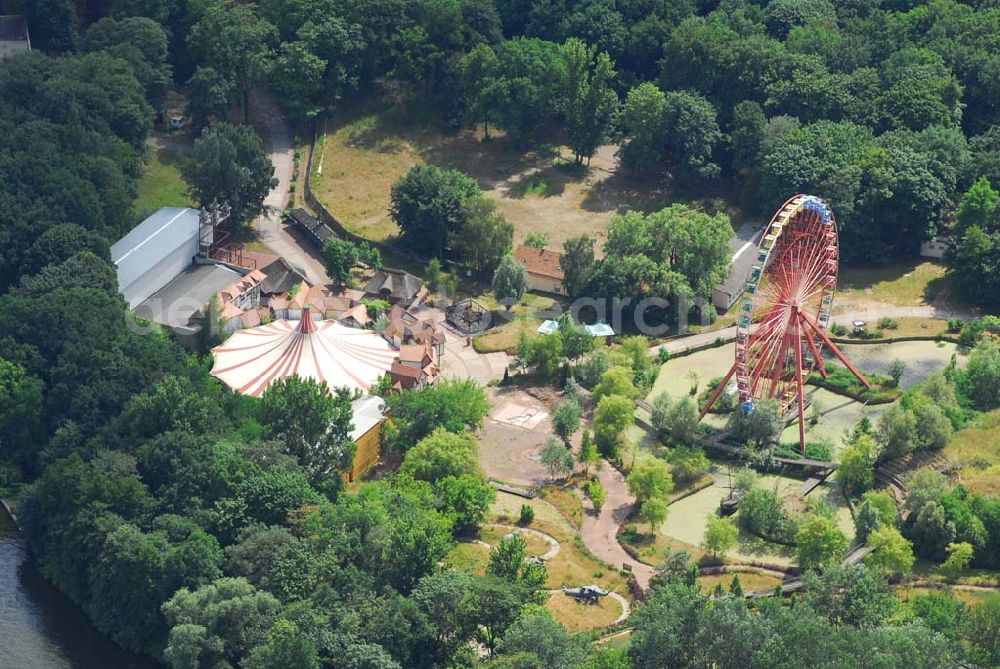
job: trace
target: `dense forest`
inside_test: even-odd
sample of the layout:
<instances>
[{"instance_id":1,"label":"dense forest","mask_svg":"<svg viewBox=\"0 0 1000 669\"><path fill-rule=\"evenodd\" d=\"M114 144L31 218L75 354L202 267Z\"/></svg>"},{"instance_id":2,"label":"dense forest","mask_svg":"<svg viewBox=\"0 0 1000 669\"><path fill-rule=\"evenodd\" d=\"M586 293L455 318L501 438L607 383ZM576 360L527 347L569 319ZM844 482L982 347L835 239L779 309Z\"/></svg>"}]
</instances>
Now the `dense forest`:
<instances>
[{"instance_id":1,"label":"dense forest","mask_svg":"<svg viewBox=\"0 0 1000 669\"><path fill-rule=\"evenodd\" d=\"M192 120L259 158L259 145L224 122L242 122L253 87L271 85L293 123L305 123L342 99L396 86L437 104L452 126L489 125L526 144L561 136L583 162L603 140L620 140L623 165L639 179L669 180L682 190L717 180L732 184L749 210L767 211L788 194L806 190L829 198L844 228L844 258L875 260L914 252L921 239L959 220L961 264L968 286L997 285L1000 248L994 184L1000 184L1000 8L989 3L793 0L750 2L564 0L5 0L0 10L28 14L34 51L0 64L0 486L20 494L23 524L43 572L119 644L182 669L201 667L390 669L394 667L517 667L818 666L951 667L960 659L963 640L995 637L1000 612L983 606L974 614L932 597L902 615L881 581L858 571L811 577L794 606L764 605L754 612L740 596L709 598L695 590L683 556L663 564L648 603L637 612L631 648L597 652L542 611L544 570L525 561L524 542L509 539L492 551L485 578L438 566L456 536L478 527L492 494L469 461L487 405L481 388L458 382L392 397L395 431L388 444L404 459L399 475L345 493L335 469L349 454L344 396L308 382L279 383L258 401L226 392L208 374L206 361L130 314L119 293L108 247L134 224L132 206L155 108L172 85L185 84ZM637 250L623 232L649 229L658 221L637 216L620 222L620 246L656 265L655 249ZM270 177L258 164L249 200L262 199ZM970 657L985 666L999 662L994 643Z\"/></svg>"}]
</instances>

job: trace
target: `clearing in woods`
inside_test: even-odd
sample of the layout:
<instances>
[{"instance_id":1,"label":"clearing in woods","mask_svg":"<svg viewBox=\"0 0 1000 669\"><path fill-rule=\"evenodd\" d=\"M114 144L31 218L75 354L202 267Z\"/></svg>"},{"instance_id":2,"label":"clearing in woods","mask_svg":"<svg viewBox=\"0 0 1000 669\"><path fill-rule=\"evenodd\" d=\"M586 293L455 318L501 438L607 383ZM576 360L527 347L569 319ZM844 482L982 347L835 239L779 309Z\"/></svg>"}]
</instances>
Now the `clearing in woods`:
<instances>
[{"instance_id":1,"label":"clearing in woods","mask_svg":"<svg viewBox=\"0 0 1000 669\"><path fill-rule=\"evenodd\" d=\"M491 131L491 138L484 141L481 129L450 131L442 124L443 111L437 108L380 100L341 107L327 123L313 167L312 186L314 194L349 230L380 241L397 235L399 231L388 215L391 185L414 165L429 164L458 169L474 178L515 228L517 240L531 230L548 235L551 247L560 247L567 238L585 233L602 240L607 223L615 213L627 210L654 211L670 203L670 192L664 185L643 183L617 170L616 145L601 146L588 167L575 165L569 152L553 144L518 147L499 131ZM715 200L703 204L707 207L717 205Z\"/></svg>"}]
</instances>

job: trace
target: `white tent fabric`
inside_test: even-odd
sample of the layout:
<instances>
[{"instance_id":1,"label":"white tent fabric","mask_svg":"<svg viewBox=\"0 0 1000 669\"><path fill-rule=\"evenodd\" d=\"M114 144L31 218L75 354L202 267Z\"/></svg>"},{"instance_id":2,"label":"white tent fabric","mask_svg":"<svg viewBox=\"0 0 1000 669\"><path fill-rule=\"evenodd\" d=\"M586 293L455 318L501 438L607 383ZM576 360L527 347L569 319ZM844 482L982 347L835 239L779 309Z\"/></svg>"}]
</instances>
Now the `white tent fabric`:
<instances>
[{"instance_id":1,"label":"white tent fabric","mask_svg":"<svg viewBox=\"0 0 1000 669\"><path fill-rule=\"evenodd\" d=\"M215 361L211 374L244 395L259 396L275 380L294 375L326 382L331 388L345 386L349 388L367 390L369 386L389 371L398 354L383 338L373 331L351 328L330 320L317 322L310 319L308 310L304 310L302 321L279 320L269 324L237 331L223 344L213 350Z\"/></svg>"}]
</instances>

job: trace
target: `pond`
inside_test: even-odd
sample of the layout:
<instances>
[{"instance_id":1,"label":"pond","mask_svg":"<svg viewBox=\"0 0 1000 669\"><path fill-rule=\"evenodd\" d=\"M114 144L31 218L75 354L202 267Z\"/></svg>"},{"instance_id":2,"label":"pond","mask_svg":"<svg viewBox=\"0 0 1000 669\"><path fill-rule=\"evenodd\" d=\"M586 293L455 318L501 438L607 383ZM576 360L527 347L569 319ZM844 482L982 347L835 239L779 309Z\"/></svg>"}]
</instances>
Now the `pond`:
<instances>
[{"instance_id":1,"label":"pond","mask_svg":"<svg viewBox=\"0 0 1000 669\"><path fill-rule=\"evenodd\" d=\"M153 669L159 665L150 660L127 653L94 628L82 611L67 599L42 577L31 558L26 545L12 520L0 505L0 666L21 669Z\"/></svg>"},{"instance_id":2,"label":"pond","mask_svg":"<svg viewBox=\"0 0 1000 669\"><path fill-rule=\"evenodd\" d=\"M885 375L894 360L901 360L906 366L900 383L904 389L923 381L932 373L946 367L958 348L955 344L931 341L908 341L889 344L844 344L841 349L851 362L863 370ZM732 365L733 345L714 348L670 360L662 366L656 382L647 397L650 402L659 394L665 392L676 399L689 395L693 373L698 375L699 393L703 390L710 379L724 375ZM811 441L829 440L836 448L842 445L844 433L852 428L863 414L874 422L888 405L867 406L827 390L810 387L808 391L813 401L818 404L821 414L818 424L807 428L807 439ZM798 444L798 426L793 424L782 433L781 443ZM706 423L715 427L722 427L726 421L725 415L711 414L704 419ZM965 355L958 354L959 366L965 364Z\"/></svg>"}]
</instances>

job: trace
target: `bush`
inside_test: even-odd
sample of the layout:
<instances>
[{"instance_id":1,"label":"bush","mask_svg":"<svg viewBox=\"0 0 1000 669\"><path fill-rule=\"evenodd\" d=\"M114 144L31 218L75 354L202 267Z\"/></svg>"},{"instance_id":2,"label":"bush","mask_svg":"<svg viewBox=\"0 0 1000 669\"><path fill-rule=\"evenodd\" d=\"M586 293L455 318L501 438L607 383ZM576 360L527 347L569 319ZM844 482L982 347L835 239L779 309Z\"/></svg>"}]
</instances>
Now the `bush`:
<instances>
[{"instance_id":1,"label":"bush","mask_svg":"<svg viewBox=\"0 0 1000 669\"><path fill-rule=\"evenodd\" d=\"M533 507L528 504L522 504L520 508L520 514L518 523L523 526L531 525L535 517L535 512Z\"/></svg>"},{"instance_id":2,"label":"bush","mask_svg":"<svg viewBox=\"0 0 1000 669\"><path fill-rule=\"evenodd\" d=\"M963 326L963 321L959 318L949 318L947 321L947 332L955 334L960 332Z\"/></svg>"},{"instance_id":3,"label":"bush","mask_svg":"<svg viewBox=\"0 0 1000 669\"><path fill-rule=\"evenodd\" d=\"M898 329L899 325L898 321L892 318L888 317L884 317L879 319L878 324L878 329L883 330L894 330Z\"/></svg>"},{"instance_id":4,"label":"bush","mask_svg":"<svg viewBox=\"0 0 1000 669\"><path fill-rule=\"evenodd\" d=\"M846 327L837 323L833 323L830 327L830 332L832 335L840 337L846 335L848 331Z\"/></svg>"},{"instance_id":5,"label":"bush","mask_svg":"<svg viewBox=\"0 0 1000 669\"><path fill-rule=\"evenodd\" d=\"M811 442L806 445L805 453L807 458L815 460L826 461L833 461L833 448L829 442L824 441L822 442Z\"/></svg>"},{"instance_id":6,"label":"bush","mask_svg":"<svg viewBox=\"0 0 1000 669\"><path fill-rule=\"evenodd\" d=\"M592 502L596 512L599 514L602 509L607 497L607 492L603 485L596 479L592 479L587 484L586 491L588 496Z\"/></svg>"}]
</instances>

